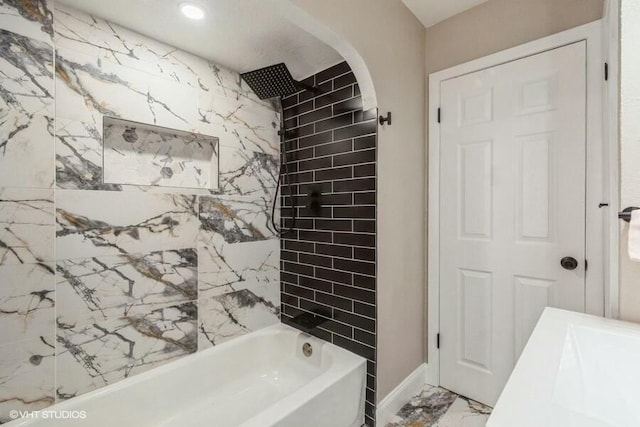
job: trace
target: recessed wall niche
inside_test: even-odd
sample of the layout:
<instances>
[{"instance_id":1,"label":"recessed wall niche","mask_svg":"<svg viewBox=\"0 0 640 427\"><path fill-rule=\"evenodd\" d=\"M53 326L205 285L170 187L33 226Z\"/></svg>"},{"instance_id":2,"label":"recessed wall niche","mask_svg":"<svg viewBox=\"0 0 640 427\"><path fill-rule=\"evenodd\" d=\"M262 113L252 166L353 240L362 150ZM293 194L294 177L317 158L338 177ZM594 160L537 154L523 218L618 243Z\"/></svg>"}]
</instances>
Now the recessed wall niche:
<instances>
[{"instance_id":1,"label":"recessed wall niche","mask_svg":"<svg viewBox=\"0 0 640 427\"><path fill-rule=\"evenodd\" d=\"M104 183L203 189L218 190L219 158L219 141L217 137L187 132L105 116L103 120L103 141Z\"/></svg>"}]
</instances>

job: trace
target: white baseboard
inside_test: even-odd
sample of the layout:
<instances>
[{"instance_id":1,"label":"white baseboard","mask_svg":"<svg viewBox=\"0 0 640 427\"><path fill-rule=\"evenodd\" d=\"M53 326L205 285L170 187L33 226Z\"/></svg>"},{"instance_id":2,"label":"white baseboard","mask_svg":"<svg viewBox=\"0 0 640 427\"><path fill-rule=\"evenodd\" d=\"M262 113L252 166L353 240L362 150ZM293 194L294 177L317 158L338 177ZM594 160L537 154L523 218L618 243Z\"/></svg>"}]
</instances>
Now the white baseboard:
<instances>
[{"instance_id":1,"label":"white baseboard","mask_svg":"<svg viewBox=\"0 0 640 427\"><path fill-rule=\"evenodd\" d=\"M380 402L377 406L376 415L376 425L384 427L387 423L392 421L395 415L404 405L410 401L412 397L418 394L423 390L424 386L427 382L427 364L422 364L407 377L395 388L386 396Z\"/></svg>"}]
</instances>

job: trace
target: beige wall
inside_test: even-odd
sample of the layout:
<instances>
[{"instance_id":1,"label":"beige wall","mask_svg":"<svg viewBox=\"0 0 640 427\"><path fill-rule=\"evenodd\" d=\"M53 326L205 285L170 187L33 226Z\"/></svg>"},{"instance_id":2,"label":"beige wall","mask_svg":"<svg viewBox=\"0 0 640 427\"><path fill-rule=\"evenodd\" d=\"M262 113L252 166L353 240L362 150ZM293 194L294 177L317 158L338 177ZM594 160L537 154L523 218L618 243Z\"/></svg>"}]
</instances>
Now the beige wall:
<instances>
[{"instance_id":1,"label":"beige wall","mask_svg":"<svg viewBox=\"0 0 640 427\"><path fill-rule=\"evenodd\" d=\"M640 50L640 2L633 0L621 0L621 109L620 116L621 160L621 209L630 206L640 206ZM631 262L627 254L627 224L622 224L620 259L620 317L625 320L640 322L640 263Z\"/></svg>"},{"instance_id":2,"label":"beige wall","mask_svg":"<svg viewBox=\"0 0 640 427\"><path fill-rule=\"evenodd\" d=\"M489 1L431 27L426 30L426 48L427 74L478 58L596 20L602 18L603 0L489 0Z\"/></svg>"},{"instance_id":3,"label":"beige wall","mask_svg":"<svg viewBox=\"0 0 640 427\"><path fill-rule=\"evenodd\" d=\"M393 125L381 127L378 136L378 229L377 356L378 402L424 361L424 343L426 338L424 280L424 213L425 193L424 189L425 157L424 128L425 112L424 27L404 5L400 0L290 0L350 44L364 60L372 79L380 113L393 112ZM361 80L348 54L338 49L350 63Z\"/></svg>"}]
</instances>

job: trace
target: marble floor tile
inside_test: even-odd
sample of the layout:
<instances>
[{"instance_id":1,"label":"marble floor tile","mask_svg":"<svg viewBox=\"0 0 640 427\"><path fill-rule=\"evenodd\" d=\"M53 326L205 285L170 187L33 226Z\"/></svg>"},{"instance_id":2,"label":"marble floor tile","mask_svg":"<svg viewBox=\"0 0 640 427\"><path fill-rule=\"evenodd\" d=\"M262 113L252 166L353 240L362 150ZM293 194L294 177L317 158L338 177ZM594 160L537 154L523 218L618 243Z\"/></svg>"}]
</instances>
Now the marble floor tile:
<instances>
[{"instance_id":1,"label":"marble floor tile","mask_svg":"<svg viewBox=\"0 0 640 427\"><path fill-rule=\"evenodd\" d=\"M426 386L422 393L414 398L400 409L392 423L387 424L387 427L432 427L442 417L457 398L456 394L444 389L437 387Z\"/></svg>"},{"instance_id":2,"label":"marble floor tile","mask_svg":"<svg viewBox=\"0 0 640 427\"><path fill-rule=\"evenodd\" d=\"M454 402L440 420L436 423L434 427L484 427L491 412L491 408L482 404L466 398L458 396Z\"/></svg>"},{"instance_id":3,"label":"marble floor tile","mask_svg":"<svg viewBox=\"0 0 640 427\"><path fill-rule=\"evenodd\" d=\"M491 412L491 408L442 388L426 385L422 393L414 398L400 409L396 416L386 427L484 427Z\"/></svg>"}]
</instances>

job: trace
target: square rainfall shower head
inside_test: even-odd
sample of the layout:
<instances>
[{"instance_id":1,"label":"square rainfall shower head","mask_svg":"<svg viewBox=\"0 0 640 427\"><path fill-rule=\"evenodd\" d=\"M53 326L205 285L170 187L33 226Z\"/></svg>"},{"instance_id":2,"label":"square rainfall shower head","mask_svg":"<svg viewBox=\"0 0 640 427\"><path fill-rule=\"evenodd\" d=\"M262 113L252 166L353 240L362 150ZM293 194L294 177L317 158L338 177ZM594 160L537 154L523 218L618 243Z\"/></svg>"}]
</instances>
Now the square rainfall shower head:
<instances>
[{"instance_id":1,"label":"square rainfall shower head","mask_svg":"<svg viewBox=\"0 0 640 427\"><path fill-rule=\"evenodd\" d=\"M241 74L241 76L258 96L261 99L267 99L285 96L296 92L300 90L300 84L293 77L284 63L277 64Z\"/></svg>"}]
</instances>

